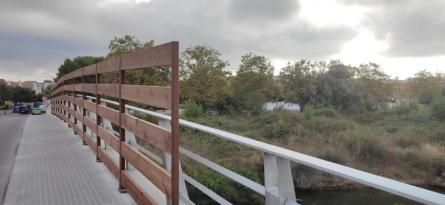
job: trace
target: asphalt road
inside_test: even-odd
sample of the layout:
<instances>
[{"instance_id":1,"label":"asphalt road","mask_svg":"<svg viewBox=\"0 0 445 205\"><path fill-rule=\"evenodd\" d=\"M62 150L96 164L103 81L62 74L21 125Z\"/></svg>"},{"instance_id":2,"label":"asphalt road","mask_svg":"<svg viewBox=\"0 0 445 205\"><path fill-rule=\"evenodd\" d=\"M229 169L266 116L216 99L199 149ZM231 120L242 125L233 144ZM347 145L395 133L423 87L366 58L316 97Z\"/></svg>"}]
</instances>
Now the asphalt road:
<instances>
[{"instance_id":1,"label":"asphalt road","mask_svg":"<svg viewBox=\"0 0 445 205\"><path fill-rule=\"evenodd\" d=\"M22 132L26 122L29 115L11 114L5 114L1 113L0 116L0 204L3 204L4 199L6 192L7 186L9 179L13 166L20 138Z\"/></svg>"}]
</instances>

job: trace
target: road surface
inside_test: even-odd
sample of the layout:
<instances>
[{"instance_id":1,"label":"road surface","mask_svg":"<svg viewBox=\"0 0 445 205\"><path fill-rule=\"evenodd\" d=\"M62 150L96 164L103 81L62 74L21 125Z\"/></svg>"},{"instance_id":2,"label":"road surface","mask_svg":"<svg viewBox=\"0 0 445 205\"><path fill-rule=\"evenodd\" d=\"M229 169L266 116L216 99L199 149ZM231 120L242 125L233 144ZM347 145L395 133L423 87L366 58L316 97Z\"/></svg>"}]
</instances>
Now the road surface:
<instances>
[{"instance_id":1,"label":"road surface","mask_svg":"<svg viewBox=\"0 0 445 205\"><path fill-rule=\"evenodd\" d=\"M6 193L7 184L12 170L14 161L20 138L24 126L29 116L30 115L10 114L5 114L1 113L0 116L0 204L3 204L4 197Z\"/></svg>"}]
</instances>

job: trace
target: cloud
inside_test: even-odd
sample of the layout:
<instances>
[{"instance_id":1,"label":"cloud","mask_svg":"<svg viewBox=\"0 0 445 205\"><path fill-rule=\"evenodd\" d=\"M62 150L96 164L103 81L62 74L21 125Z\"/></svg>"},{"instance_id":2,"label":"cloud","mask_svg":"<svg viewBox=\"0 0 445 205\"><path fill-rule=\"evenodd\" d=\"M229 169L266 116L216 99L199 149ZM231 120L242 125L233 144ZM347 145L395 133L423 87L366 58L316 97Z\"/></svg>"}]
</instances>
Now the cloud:
<instances>
[{"instance_id":1,"label":"cloud","mask_svg":"<svg viewBox=\"0 0 445 205\"><path fill-rule=\"evenodd\" d=\"M244 21L244 20L257 22L262 21L272 21L285 20L295 15L296 15L299 6L297 1L293 0L281 0L277 1L263 0L231 0L229 4L229 14L235 19Z\"/></svg>"},{"instance_id":2,"label":"cloud","mask_svg":"<svg viewBox=\"0 0 445 205\"><path fill-rule=\"evenodd\" d=\"M395 57L420 57L445 55L445 40L444 36L445 24L445 1L441 0L418 1L416 0L396 0L392 1L376 0L342 0L341 2L347 4L361 5L370 8L364 19L363 24L375 33L378 38L387 41L389 48L386 52L387 55Z\"/></svg>"},{"instance_id":3,"label":"cloud","mask_svg":"<svg viewBox=\"0 0 445 205\"><path fill-rule=\"evenodd\" d=\"M357 35L352 28L342 26L328 27L316 27L298 17L299 5L296 0L269 1L237 0L186 0L117 1L103 0L87 0L71 1L67 0L30 2L23 0L5 0L0 8L0 34L2 47L0 47L0 66L8 65L8 68L0 68L1 74L16 67L33 69L33 64L40 64L35 66L47 69L55 73L58 66L63 62L64 58L85 55L105 55L109 40L116 36L127 34L134 35L144 42L153 39L157 43L162 43L174 40L179 40L182 49L195 44L206 44L219 50L225 59L230 60L231 68L236 69L242 54L253 52L272 58L291 60L307 57L321 58L337 53L345 42ZM32 72L24 72L23 75L29 78L36 77L26 74Z\"/></svg>"}]
</instances>

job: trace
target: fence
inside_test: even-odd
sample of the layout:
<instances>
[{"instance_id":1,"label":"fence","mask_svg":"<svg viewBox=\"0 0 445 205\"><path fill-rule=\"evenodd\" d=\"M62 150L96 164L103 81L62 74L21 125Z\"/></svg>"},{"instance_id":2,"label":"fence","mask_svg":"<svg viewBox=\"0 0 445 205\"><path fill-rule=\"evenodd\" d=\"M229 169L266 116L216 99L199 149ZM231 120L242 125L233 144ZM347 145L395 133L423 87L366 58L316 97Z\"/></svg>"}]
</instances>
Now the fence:
<instances>
[{"instance_id":1,"label":"fence","mask_svg":"<svg viewBox=\"0 0 445 205\"><path fill-rule=\"evenodd\" d=\"M177 68L177 43L174 42L118 58L121 60L108 60L99 64L87 67L64 76L57 83L57 88L52 99L52 112L68 123L97 154L98 160L102 160L116 177L120 179L120 186L128 191L139 204L165 204L169 201L156 198L157 194L165 194L166 198L171 197L173 204L177 204L179 200L183 204L195 204L188 198L186 182L202 192L219 204L232 204L232 203L191 176L182 172L178 159L179 154L200 164L228 178L254 192L263 196L267 205L278 204L297 204L297 195L295 191L291 169L291 163L302 164L346 179L425 204L445 204L445 196L441 194L324 160L231 133L184 120L178 119L177 104L177 81L168 88L130 85L124 84L124 75L123 70L142 67L165 65L171 65L173 74ZM189 150L179 147L177 139L179 126L206 133L213 137L233 142L258 151L263 154L264 175L264 184L258 183ZM120 83L115 85L107 85L101 84L96 80L94 84L85 83L85 76L95 75L95 79L100 79L100 74L116 70L120 72ZM146 109L125 102L127 100L166 109L173 109L171 116ZM156 152L138 144L135 135L163 151ZM136 117L137 113L157 119L158 126ZM119 159L115 159L107 148L107 144L115 150L120 158L120 165L115 163ZM73 79L82 77L82 83L74 83ZM151 189L150 183L154 184L161 192ZM136 62L128 67L129 58ZM172 74L172 81L179 79L177 75ZM151 182L147 183L141 179L146 176ZM114 131L113 125L119 128L119 132ZM108 96L113 98L105 99L100 96ZM119 107L119 111L114 110L115 107ZM82 123L82 128L76 125ZM172 101L171 106L166 103ZM174 173L178 178L173 177ZM175 197L179 198L174 202Z\"/></svg>"},{"instance_id":2,"label":"fence","mask_svg":"<svg viewBox=\"0 0 445 205\"><path fill-rule=\"evenodd\" d=\"M97 161L102 161L119 181L119 191L128 192L138 204L156 204L156 200L140 183L138 176L133 176L129 173L127 168L129 164L136 169L167 197L166 202L173 204L179 204L179 99L179 42L172 42L151 48L143 49L130 54L113 57L99 63L82 68L65 75L56 82L56 87L52 94L52 113L66 122L82 139L85 145L89 145L96 154ZM128 102L137 103L170 110L172 119L170 129L167 129L125 113L125 106ZM126 71L134 69L155 69L153 68L170 69L170 79L169 86L139 85L126 84ZM163 152L168 165L163 167L126 142L125 132L132 132L145 141ZM119 109L115 109L105 106L101 102L103 97L117 100ZM117 74L118 83L101 83L104 74L112 78ZM111 129L106 129L103 124L108 121L120 130L117 137ZM88 100L86 95L95 95L94 101ZM108 151L106 145L107 143L115 152ZM95 115L95 121L91 119L87 113ZM116 157L112 153L117 153L118 160L112 159ZM94 83L87 83L93 79ZM103 146L101 142L106 142Z\"/></svg>"}]
</instances>

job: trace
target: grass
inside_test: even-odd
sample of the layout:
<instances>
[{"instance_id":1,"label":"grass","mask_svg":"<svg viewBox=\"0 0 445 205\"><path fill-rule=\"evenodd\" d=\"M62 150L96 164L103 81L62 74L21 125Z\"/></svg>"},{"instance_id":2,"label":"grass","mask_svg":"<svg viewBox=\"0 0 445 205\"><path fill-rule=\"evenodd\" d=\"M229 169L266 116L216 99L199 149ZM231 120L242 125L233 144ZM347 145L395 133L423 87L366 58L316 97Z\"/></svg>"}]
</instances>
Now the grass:
<instances>
[{"instance_id":1,"label":"grass","mask_svg":"<svg viewBox=\"0 0 445 205\"><path fill-rule=\"evenodd\" d=\"M287 112L283 111L262 112L252 118L247 119L241 115L204 115L199 118L191 118L192 121L251 138L273 144L330 161L402 181L423 185L438 185L445 186L445 125L433 116L430 107L417 107L411 109L401 108L394 110L384 110L376 112L364 113L360 115L346 116L329 109L314 109L304 113ZM225 167L238 172L259 183L263 183L262 154L258 151L199 132L188 129L182 129L181 134L183 146ZM207 186L234 202L244 204L246 199L257 204L262 204L262 197L257 196L243 187L208 169L202 169L192 164L185 167L185 171ZM340 178L320 172L304 166L293 164L293 170L294 183L298 188L309 189L324 189L339 188L349 183ZM190 195L200 198L196 190ZM212 204L206 202L201 204Z\"/></svg>"}]
</instances>

